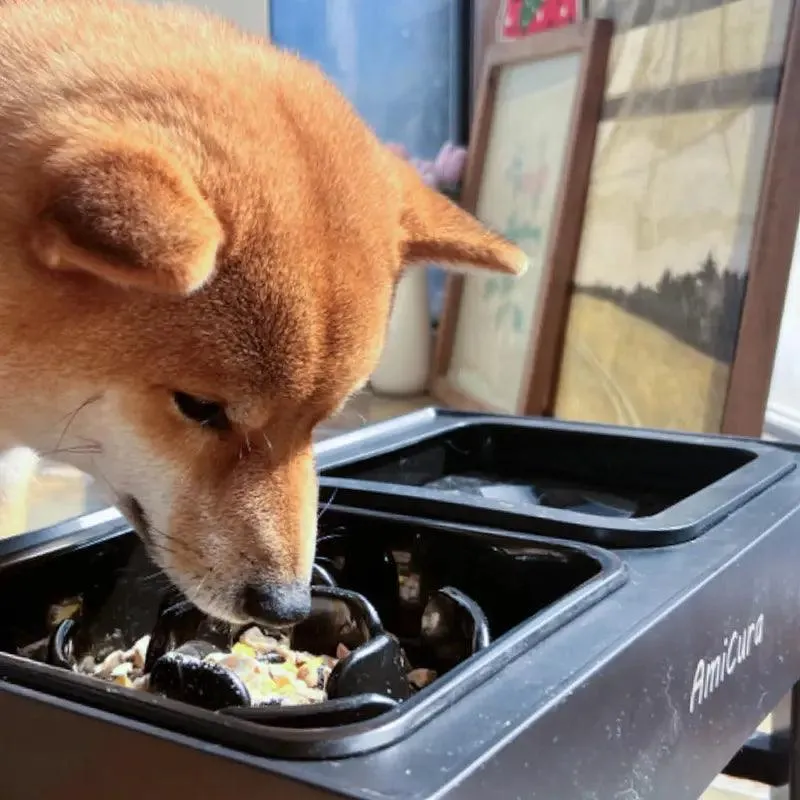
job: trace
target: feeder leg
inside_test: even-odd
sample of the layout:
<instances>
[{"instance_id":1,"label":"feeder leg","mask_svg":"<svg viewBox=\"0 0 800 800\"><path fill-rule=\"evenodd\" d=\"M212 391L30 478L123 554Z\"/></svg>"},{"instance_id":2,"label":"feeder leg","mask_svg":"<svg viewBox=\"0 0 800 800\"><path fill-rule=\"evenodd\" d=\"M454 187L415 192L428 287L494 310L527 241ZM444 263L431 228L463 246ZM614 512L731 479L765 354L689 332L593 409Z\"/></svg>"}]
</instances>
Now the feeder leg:
<instances>
[{"instance_id":1,"label":"feeder leg","mask_svg":"<svg viewBox=\"0 0 800 800\"><path fill-rule=\"evenodd\" d=\"M791 696L791 721L789 755L790 759L789 768L788 800L800 800L800 683L796 683L793 688Z\"/></svg>"}]
</instances>

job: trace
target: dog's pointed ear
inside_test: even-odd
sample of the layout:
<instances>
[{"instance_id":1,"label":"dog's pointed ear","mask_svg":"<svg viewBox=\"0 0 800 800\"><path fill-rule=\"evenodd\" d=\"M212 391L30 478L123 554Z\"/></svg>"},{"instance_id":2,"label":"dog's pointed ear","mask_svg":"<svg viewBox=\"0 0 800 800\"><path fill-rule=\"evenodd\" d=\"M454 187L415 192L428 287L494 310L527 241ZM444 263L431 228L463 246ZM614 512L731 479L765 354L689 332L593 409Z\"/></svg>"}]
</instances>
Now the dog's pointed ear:
<instances>
[{"instance_id":1,"label":"dog's pointed ear","mask_svg":"<svg viewBox=\"0 0 800 800\"><path fill-rule=\"evenodd\" d=\"M220 223L189 173L162 151L125 140L92 141L83 146L66 145L50 155L43 164L42 207L34 226L33 247L40 260L53 270L82 271L119 286L166 294L185 295L201 287L212 276L223 235Z\"/></svg>"},{"instance_id":2,"label":"dog's pointed ear","mask_svg":"<svg viewBox=\"0 0 800 800\"><path fill-rule=\"evenodd\" d=\"M490 231L473 216L455 204L440 192L426 185L411 164L393 156L403 193L401 220L402 233L401 260L404 266L419 262L432 262L459 267L470 267L513 275L522 275L528 267L528 258L521 249L504 238Z\"/></svg>"}]
</instances>

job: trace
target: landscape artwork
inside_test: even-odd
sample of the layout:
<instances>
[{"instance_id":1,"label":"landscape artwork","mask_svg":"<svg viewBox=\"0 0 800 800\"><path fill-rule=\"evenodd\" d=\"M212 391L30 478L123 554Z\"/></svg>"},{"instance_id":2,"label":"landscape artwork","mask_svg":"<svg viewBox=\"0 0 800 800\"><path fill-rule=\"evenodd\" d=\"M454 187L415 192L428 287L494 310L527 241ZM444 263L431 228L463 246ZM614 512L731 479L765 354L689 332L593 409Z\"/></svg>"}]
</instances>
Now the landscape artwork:
<instances>
[{"instance_id":1,"label":"landscape artwork","mask_svg":"<svg viewBox=\"0 0 800 800\"><path fill-rule=\"evenodd\" d=\"M696 10L650 20L633 12L615 39L603 117L598 133L554 412L558 418L701 432L720 431L747 283L748 261L771 134L789 1L737 0L723 4L707 0ZM652 59L653 51L672 54L660 61Z\"/></svg>"},{"instance_id":2,"label":"landscape artwork","mask_svg":"<svg viewBox=\"0 0 800 800\"><path fill-rule=\"evenodd\" d=\"M446 379L457 390L487 408L516 413L524 383L553 215L563 174L581 55L574 53L553 58L501 67L476 205L476 217L521 246L530 258L530 267L522 279L470 274L465 279Z\"/></svg>"}]
</instances>

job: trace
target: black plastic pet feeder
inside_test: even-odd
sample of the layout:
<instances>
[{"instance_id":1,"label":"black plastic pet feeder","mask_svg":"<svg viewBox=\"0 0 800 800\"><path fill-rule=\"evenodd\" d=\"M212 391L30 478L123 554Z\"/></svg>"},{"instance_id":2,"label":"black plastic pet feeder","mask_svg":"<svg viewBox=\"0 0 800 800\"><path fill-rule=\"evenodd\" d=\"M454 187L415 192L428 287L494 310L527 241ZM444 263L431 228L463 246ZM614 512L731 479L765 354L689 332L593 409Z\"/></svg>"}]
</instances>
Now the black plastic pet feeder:
<instances>
[{"instance_id":1,"label":"black plastic pet feeder","mask_svg":"<svg viewBox=\"0 0 800 800\"><path fill-rule=\"evenodd\" d=\"M639 797L695 800L800 676L800 580L800 473L793 450L759 442L425 411L323 442L318 449L323 492L312 617L292 631L292 646L328 654L345 637L348 653L330 673L327 701L305 706L258 706L236 680L203 666L204 653L230 643L237 632L219 628L155 577L137 539L122 519L111 514L95 525L72 523L5 542L0 548L0 620L0 714L5 722L0 797L131 797L168 796L183 787L207 798L227 798L231 792L298 798L529 798ZM152 633L146 664L156 692L130 690L74 672L75 659ZM437 677L421 690L407 681L409 670L422 666ZM741 756L729 771L743 773Z\"/></svg>"}]
</instances>

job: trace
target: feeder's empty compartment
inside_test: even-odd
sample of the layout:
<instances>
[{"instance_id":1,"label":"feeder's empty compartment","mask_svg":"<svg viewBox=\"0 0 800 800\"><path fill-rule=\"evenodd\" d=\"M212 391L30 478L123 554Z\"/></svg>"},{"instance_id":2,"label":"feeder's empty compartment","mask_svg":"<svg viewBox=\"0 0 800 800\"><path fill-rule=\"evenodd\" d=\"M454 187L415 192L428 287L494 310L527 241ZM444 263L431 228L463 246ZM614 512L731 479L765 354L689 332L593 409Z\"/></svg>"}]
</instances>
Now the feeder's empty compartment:
<instances>
[{"instance_id":1,"label":"feeder's empty compartment","mask_svg":"<svg viewBox=\"0 0 800 800\"><path fill-rule=\"evenodd\" d=\"M352 496L361 505L515 529L592 541L608 546L641 546L670 544L691 539L794 467L791 456L775 448L694 437L689 441L678 436L648 432L621 432L588 426L572 429L522 419L460 423L427 438L410 436L383 451L360 457L369 447L369 429L351 454L343 453L336 464L322 470L324 490L338 502L350 504Z\"/></svg>"},{"instance_id":2,"label":"feeder's empty compartment","mask_svg":"<svg viewBox=\"0 0 800 800\"><path fill-rule=\"evenodd\" d=\"M406 736L445 705L461 699L510 661L623 584L626 572L616 556L593 547L334 507L326 510L321 520L314 580L315 612L290 635L293 647L334 652L339 641L348 645L327 681L331 696L301 708L250 704L251 693L219 671L228 662L216 661L214 671L192 666L192 686L182 686L184 661L202 659L208 648L202 612L164 601L172 590L148 560L137 537L129 531L82 543L18 554L0 565L0 604L11 611L0 620L0 675L3 679L173 730L263 754L305 758L330 758L383 746ZM147 659L155 659L158 690L141 690L81 673L74 665L89 655L99 660L113 648L127 648L152 631Z\"/></svg>"}]
</instances>

